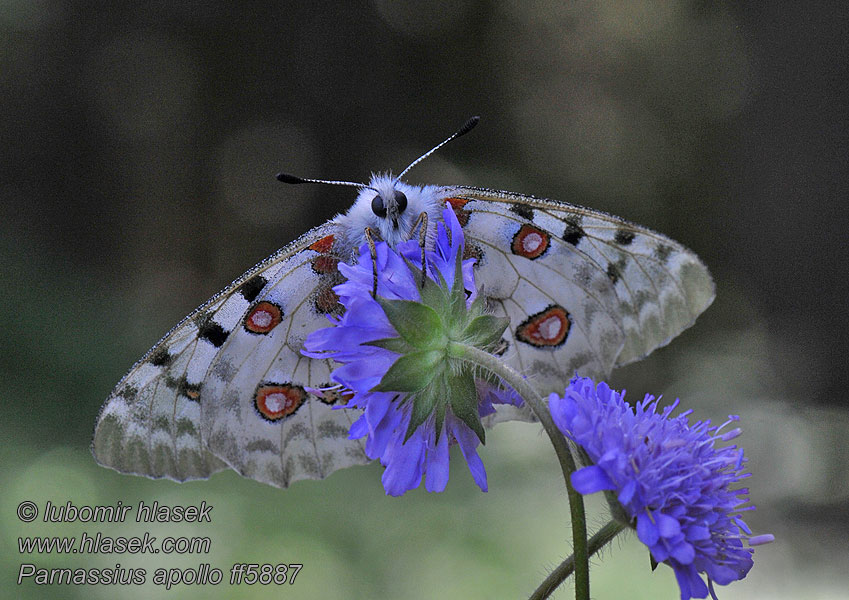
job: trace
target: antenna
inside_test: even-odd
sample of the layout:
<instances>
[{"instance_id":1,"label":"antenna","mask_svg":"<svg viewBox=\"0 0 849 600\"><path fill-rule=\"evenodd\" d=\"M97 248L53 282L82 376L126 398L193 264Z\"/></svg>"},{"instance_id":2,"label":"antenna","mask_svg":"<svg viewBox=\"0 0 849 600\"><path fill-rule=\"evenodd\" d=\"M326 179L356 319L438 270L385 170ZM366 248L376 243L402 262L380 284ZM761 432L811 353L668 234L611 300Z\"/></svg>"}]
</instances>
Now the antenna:
<instances>
[{"instance_id":1,"label":"antenna","mask_svg":"<svg viewBox=\"0 0 849 600\"><path fill-rule=\"evenodd\" d=\"M285 173L281 172L276 175L276 179L284 183L293 184L313 183L337 185L351 186L354 187L370 189L377 191L373 188L365 184L345 181L325 180L298 177Z\"/></svg>"},{"instance_id":2,"label":"antenna","mask_svg":"<svg viewBox=\"0 0 849 600\"><path fill-rule=\"evenodd\" d=\"M394 180L396 182L416 165L428 157L440 148L449 142L469 132L479 123L480 116L473 116L459 129L454 133L429 151L418 158L402 171ZM321 184L340 185L369 189L379 193L376 189L365 184L345 181L326 180L307 178L302 178L286 173L281 172L276 175L276 180L289 184L317 183Z\"/></svg>"},{"instance_id":3,"label":"antenna","mask_svg":"<svg viewBox=\"0 0 849 600\"><path fill-rule=\"evenodd\" d=\"M412 169L416 165L428 157L440 148L449 142L469 132L478 124L480 117L478 116L473 116L459 129L454 133L429 151L414 161L407 167L396 177L395 181L400 180L402 176Z\"/></svg>"}]
</instances>

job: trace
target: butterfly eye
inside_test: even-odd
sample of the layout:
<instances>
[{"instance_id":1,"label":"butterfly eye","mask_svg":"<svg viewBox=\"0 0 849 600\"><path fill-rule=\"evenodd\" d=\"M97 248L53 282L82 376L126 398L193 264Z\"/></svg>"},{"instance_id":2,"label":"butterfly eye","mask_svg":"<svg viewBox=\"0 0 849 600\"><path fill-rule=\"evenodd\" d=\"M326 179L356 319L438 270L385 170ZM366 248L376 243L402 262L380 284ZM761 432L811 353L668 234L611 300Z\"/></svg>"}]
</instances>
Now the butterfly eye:
<instances>
[{"instance_id":1,"label":"butterfly eye","mask_svg":"<svg viewBox=\"0 0 849 600\"><path fill-rule=\"evenodd\" d=\"M407 200L406 195L396 189L394 194L398 212L400 214L404 212L407 206Z\"/></svg>"},{"instance_id":2,"label":"butterfly eye","mask_svg":"<svg viewBox=\"0 0 849 600\"><path fill-rule=\"evenodd\" d=\"M384 203L383 199L378 193L373 199L371 204L373 213L379 217L383 218L387 216L387 210Z\"/></svg>"}]
</instances>

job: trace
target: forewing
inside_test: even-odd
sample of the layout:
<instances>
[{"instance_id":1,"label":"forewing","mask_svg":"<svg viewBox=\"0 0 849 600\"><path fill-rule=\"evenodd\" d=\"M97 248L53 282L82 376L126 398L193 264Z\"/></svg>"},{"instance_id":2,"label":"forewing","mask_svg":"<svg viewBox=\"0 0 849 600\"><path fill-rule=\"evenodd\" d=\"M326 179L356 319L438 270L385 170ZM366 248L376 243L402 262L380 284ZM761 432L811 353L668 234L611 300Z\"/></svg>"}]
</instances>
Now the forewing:
<instances>
[{"instance_id":1,"label":"forewing","mask_svg":"<svg viewBox=\"0 0 849 600\"><path fill-rule=\"evenodd\" d=\"M264 315L256 311L266 287L289 285L285 276L294 262L306 260L336 264L329 252L335 225L328 224L311 231L251 269L187 317L154 346L130 371L116 387L101 410L92 445L94 456L99 463L117 470L156 478L163 477L180 481L205 477L230 465L243 472L239 462L231 460L231 452L212 452L207 437L216 415L223 419L233 418L219 406L223 399L208 381L209 371L223 372L223 366L232 362L217 360L235 345L243 346L244 323L253 310L253 322L260 328L272 323L263 321ZM316 314L307 319L302 315L297 328L292 327L293 314L282 313L274 329L304 332L324 325L327 321ZM320 367L306 367L308 375L303 381L304 387L328 382L326 361L303 361L320 363ZM301 411L308 414L310 405L319 404L318 414L330 409L325 400L306 393ZM256 335L248 338L272 351L267 342L289 347L284 337ZM252 391L264 375L243 370L240 375L245 381L253 377ZM327 278L317 277L312 281L299 281L302 289L319 287ZM220 429L237 428L244 420L218 424ZM295 422L283 419L276 431L293 428ZM331 419L350 421L352 417L340 409L340 415ZM343 453L357 442L340 441ZM359 462L368 462L360 449ZM314 424L320 428L325 420L317 419ZM327 473L319 469L318 476Z\"/></svg>"},{"instance_id":2,"label":"forewing","mask_svg":"<svg viewBox=\"0 0 849 600\"><path fill-rule=\"evenodd\" d=\"M689 327L714 299L714 284L705 266L694 253L668 237L609 214L576 205L500 191L461 187L445 191L464 225L471 253L480 255L478 278L497 313L511 318L509 346L504 356L517 368L534 379L542 391L561 391L575 372L598 380L607 377L613 368L640 359Z\"/></svg>"},{"instance_id":3,"label":"forewing","mask_svg":"<svg viewBox=\"0 0 849 600\"><path fill-rule=\"evenodd\" d=\"M300 353L306 336L317 328L329 326L328 315L339 315L342 308L331 288L343 280L335 267L341 257L333 254L333 234L328 234L280 262L239 322L233 328L211 366L202 388L202 431L210 450L244 476L280 487L304 478L319 479L340 468L368 462L362 440L348 440L349 427L362 411L332 407L343 399L328 392L318 397L309 389L329 385L332 361L306 358Z\"/></svg>"}]
</instances>

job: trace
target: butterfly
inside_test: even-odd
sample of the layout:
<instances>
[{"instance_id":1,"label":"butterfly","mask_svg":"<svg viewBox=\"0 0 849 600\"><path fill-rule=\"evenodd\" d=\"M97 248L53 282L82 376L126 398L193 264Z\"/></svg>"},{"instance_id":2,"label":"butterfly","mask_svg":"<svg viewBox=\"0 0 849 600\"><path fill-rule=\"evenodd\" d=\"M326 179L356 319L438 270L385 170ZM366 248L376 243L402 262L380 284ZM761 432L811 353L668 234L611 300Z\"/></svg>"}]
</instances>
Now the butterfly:
<instances>
[{"instance_id":1,"label":"butterfly","mask_svg":"<svg viewBox=\"0 0 849 600\"><path fill-rule=\"evenodd\" d=\"M617 367L640 359L689 327L714 299L714 284L706 267L693 252L660 233L594 209L523 194L464 186L409 185L400 179L411 168L449 141L466 133L477 124L476 116L450 137L411 164L399 176L373 175L369 184L307 179L281 174L277 178L288 183L326 183L360 188L352 208L310 231L262 261L184 318L135 364L110 395L100 411L91 448L98 463L122 472L181 481L206 477L228 467L247 477L282 488L301 478L320 479L341 468L367 462L363 440L348 440L348 428L359 416L358 409L338 408L348 402L344 393L329 391L333 361L302 356L304 338L342 310L332 287L344 281L336 266L342 261L352 261L368 230L392 246L411 238L414 228L426 222L423 244L432 245L435 227L446 205L450 205L464 230L467 257L475 258L475 276L492 313L511 321L496 352L505 362L530 378L540 393L561 392L574 373L600 380ZM521 410L505 404L490 421L529 418Z\"/></svg>"}]
</instances>

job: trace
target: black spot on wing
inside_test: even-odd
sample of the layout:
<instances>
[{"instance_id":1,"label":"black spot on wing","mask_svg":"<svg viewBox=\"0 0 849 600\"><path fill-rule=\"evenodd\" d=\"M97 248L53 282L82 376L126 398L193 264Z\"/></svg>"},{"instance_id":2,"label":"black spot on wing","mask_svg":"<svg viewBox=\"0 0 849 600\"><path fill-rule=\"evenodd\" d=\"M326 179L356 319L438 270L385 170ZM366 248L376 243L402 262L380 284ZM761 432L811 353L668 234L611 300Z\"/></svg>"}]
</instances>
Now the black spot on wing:
<instances>
[{"instance_id":1,"label":"black spot on wing","mask_svg":"<svg viewBox=\"0 0 849 600\"><path fill-rule=\"evenodd\" d=\"M624 246L629 245L633 242L635 235L633 231L623 230L625 229L621 229L616 231L615 238L615 242L619 244Z\"/></svg>"},{"instance_id":2,"label":"black spot on wing","mask_svg":"<svg viewBox=\"0 0 849 600\"><path fill-rule=\"evenodd\" d=\"M326 382L316 388L322 392L319 394L312 394L325 404L332 405L337 404L344 406L352 399L354 394L352 391L341 388L335 383Z\"/></svg>"},{"instance_id":3,"label":"black spot on wing","mask_svg":"<svg viewBox=\"0 0 849 600\"><path fill-rule=\"evenodd\" d=\"M119 391L119 395L125 399L129 403L134 402L138 394L138 389L135 385L127 384Z\"/></svg>"},{"instance_id":4,"label":"black spot on wing","mask_svg":"<svg viewBox=\"0 0 849 600\"><path fill-rule=\"evenodd\" d=\"M671 246L664 244L659 244L655 250L655 254L661 263L665 263L670 255L672 254L673 250Z\"/></svg>"},{"instance_id":5,"label":"black spot on wing","mask_svg":"<svg viewBox=\"0 0 849 600\"><path fill-rule=\"evenodd\" d=\"M247 281L239 287L238 291L249 303L254 301L268 282L262 275L257 275Z\"/></svg>"},{"instance_id":6,"label":"black spot on wing","mask_svg":"<svg viewBox=\"0 0 849 600\"><path fill-rule=\"evenodd\" d=\"M169 353L166 347L162 346L154 351L149 360L150 363L155 366L168 366L172 362L174 357Z\"/></svg>"},{"instance_id":7,"label":"black spot on wing","mask_svg":"<svg viewBox=\"0 0 849 600\"><path fill-rule=\"evenodd\" d=\"M463 256L463 260L471 258L475 258L474 268L477 269L484 263L485 255L483 249L479 245L466 241Z\"/></svg>"},{"instance_id":8,"label":"black spot on wing","mask_svg":"<svg viewBox=\"0 0 849 600\"><path fill-rule=\"evenodd\" d=\"M177 391L181 395L193 401L197 401L200 394L200 383L189 383L185 375L178 378L168 375L165 379L166 386Z\"/></svg>"},{"instance_id":9,"label":"black spot on wing","mask_svg":"<svg viewBox=\"0 0 849 600\"><path fill-rule=\"evenodd\" d=\"M198 334L199 338L204 339L216 347L220 347L226 340L229 332L224 331L221 325L210 318L206 318L200 325Z\"/></svg>"},{"instance_id":10,"label":"black spot on wing","mask_svg":"<svg viewBox=\"0 0 849 600\"><path fill-rule=\"evenodd\" d=\"M568 243L574 246L585 236L585 232L577 220L566 219L565 222L566 224L562 238Z\"/></svg>"},{"instance_id":11,"label":"black spot on wing","mask_svg":"<svg viewBox=\"0 0 849 600\"><path fill-rule=\"evenodd\" d=\"M333 287L346 280L337 270L334 273L321 276L320 282L312 296L314 308L318 314L325 315L323 314L338 316L344 312L344 308L340 302L338 295L333 291Z\"/></svg>"},{"instance_id":12,"label":"black spot on wing","mask_svg":"<svg viewBox=\"0 0 849 600\"><path fill-rule=\"evenodd\" d=\"M618 264L612 262L608 264L607 271L607 275L611 282L615 284L621 276L621 270Z\"/></svg>"},{"instance_id":13,"label":"black spot on wing","mask_svg":"<svg viewBox=\"0 0 849 600\"><path fill-rule=\"evenodd\" d=\"M529 221L532 221L534 216L534 211L532 207L525 204L514 203L510 205L510 210L519 216Z\"/></svg>"},{"instance_id":14,"label":"black spot on wing","mask_svg":"<svg viewBox=\"0 0 849 600\"><path fill-rule=\"evenodd\" d=\"M185 397L193 401L197 401L200 395L200 383L189 383L185 377L182 377L178 386L178 392Z\"/></svg>"}]
</instances>

